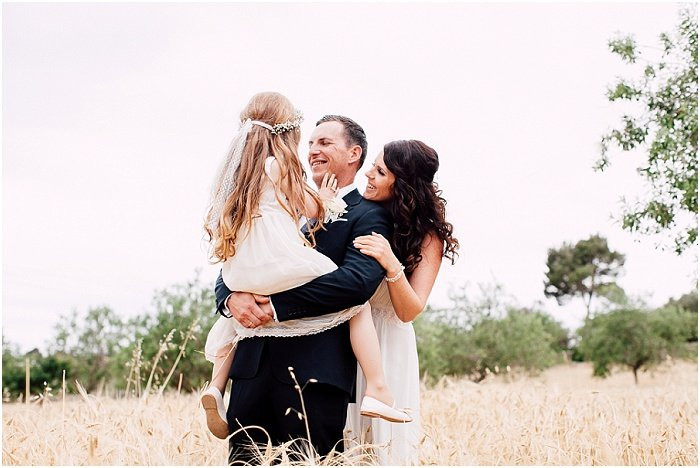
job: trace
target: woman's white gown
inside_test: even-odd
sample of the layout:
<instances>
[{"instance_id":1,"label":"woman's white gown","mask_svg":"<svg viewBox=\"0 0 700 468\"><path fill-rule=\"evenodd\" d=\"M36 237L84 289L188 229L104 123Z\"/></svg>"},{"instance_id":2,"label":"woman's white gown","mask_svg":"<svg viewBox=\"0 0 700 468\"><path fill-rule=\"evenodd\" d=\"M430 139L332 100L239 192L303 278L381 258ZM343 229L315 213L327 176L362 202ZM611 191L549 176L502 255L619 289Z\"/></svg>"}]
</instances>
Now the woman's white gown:
<instances>
[{"instance_id":1,"label":"woman's white gown","mask_svg":"<svg viewBox=\"0 0 700 468\"><path fill-rule=\"evenodd\" d=\"M364 376L358 364L356 392L358 403L349 403L345 437L350 447L354 443L371 443L378 446L375 450L380 465L402 465L418 463L417 448L422 435L420 420L419 372L415 332L412 323L404 323L396 315L389 294L387 283L383 282L370 300L373 318L379 341L383 367L388 386L396 399L396 408L411 408L410 416L414 419L409 423L391 423L380 419L360 416L359 403L366 387Z\"/></svg>"}]
</instances>

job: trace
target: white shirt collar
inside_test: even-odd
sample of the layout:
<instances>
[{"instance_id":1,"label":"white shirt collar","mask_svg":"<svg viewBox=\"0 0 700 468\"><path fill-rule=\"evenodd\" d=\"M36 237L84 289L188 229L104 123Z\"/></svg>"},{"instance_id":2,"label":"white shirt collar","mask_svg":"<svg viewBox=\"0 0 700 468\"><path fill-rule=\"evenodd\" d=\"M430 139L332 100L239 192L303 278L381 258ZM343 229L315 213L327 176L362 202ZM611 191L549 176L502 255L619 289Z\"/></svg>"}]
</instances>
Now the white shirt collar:
<instances>
[{"instance_id":1,"label":"white shirt collar","mask_svg":"<svg viewBox=\"0 0 700 468\"><path fill-rule=\"evenodd\" d=\"M343 198L352 191L356 189L356 187L354 183L350 183L352 184L346 186L339 189L338 188L338 192L336 196L338 198Z\"/></svg>"}]
</instances>

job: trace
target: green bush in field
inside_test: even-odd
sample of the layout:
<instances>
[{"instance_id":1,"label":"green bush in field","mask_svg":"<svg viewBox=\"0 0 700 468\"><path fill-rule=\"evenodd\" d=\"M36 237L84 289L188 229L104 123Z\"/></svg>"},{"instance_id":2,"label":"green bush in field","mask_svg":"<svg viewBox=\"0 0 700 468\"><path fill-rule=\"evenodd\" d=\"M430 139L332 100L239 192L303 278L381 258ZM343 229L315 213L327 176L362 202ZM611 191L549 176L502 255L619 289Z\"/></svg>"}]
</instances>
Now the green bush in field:
<instances>
[{"instance_id":1,"label":"green bush in field","mask_svg":"<svg viewBox=\"0 0 700 468\"><path fill-rule=\"evenodd\" d=\"M543 328L551 337L549 341L551 347L558 355L567 352L570 348L569 344L570 340L569 331L553 318L545 312L524 308L520 309L513 309L514 312L519 312L525 314L530 314L535 316L539 321L540 319Z\"/></svg>"},{"instance_id":2,"label":"green bush in field","mask_svg":"<svg viewBox=\"0 0 700 468\"><path fill-rule=\"evenodd\" d=\"M565 329L546 314L525 309L510 309L503 318L485 317L469 327L461 327L440 318L446 315L428 310L414 323L417 335L418 351L422 374L434 378L443 375L466 375L476 382L483 380L490 371L504 370L508 366L534 372L547 368L560 360L568 342L568 335Z\"/></svg>"},{"instance_id":3,"label":"green bush in field","mask_svg":"<svg viewBox=\"0 0 700 468\"><path fill-rule=\"evenodd\" d=\"M687 312L685 316L686 327L689 331L688 341L697 343L698 339L698 295L697 290L695 290L683 295L678 299L670 299L664 307L665 308L675 308L683 310ZM691 353L692 356L697 357L697 353Z\"/></svg>"},{"instance_id":4,"label":"green bush in field","mask_svg":"<svg viewBox=\"0 0 700 468\"><path fill-rule=\"evenodd\" d=\"M15 345L8 342L3 334L2 341L2 386L4 395L10 394L15 395L24 392L24 383L25 375L23 362L19 356L19 352Z\"/></svg>"},{"instance_id":5,"label":"green bush in field","mask_svg":"<svg viewBox=\"0 0 700 468\"><path fill-rule=\"evenodd\" d=\"M69 356L58 354L44 356L36 349L21 356L16 346L5 341L3 336L2 383L4 397L8 401L12 396L25 395L25 359L29 359L30 371L30 391L31 395L41 394L45 391L53 390L54 394L62 387L62 374L64 369L69 373L71 369L71 361Z\"/></svg>"},{"instance_id":6,"label":"green bush in field","mask_svg":"<svg viewBox=\"0 0 700 468\"><path fill-rule=\"evenodd\" d=\"M586 359L592 362L595 376L607 377L615 366L625 367L631 369L636 383L638 383L638 371L652 368L668 358L675 357L681 358L689 356L687 342L693 332L688 326L690 313L685 310L674 307L666 307L649 312L636 309L624 308L594 317L580 331L581 338L580 349Z\"/></svg>"},{"instance_id":7,"label":"green bush in field","mask_svg":"<svg viewBox=\"0 0 700 468\"><path fill-rule=\"evenodd\" d=\"M503 369L507 366L523 369L531 373L535 373L553 365L559 361L561 356L556 350L558 345L557 341L558 337L552 335L548 329L552 326L546 323L541 314L521 311L511 310L504 319L486 319L478 323L469 333L467 344L473 350L472 355L476 357L474 364L474 371L477 382L486 376L486 369Z\"/></svg>"},{"instance_id":8,"label":"green bush in field","mask_svg":"<svg viewBox=\"0 0 700 468\"><path fill-rule=\"evenodd\" d=\"M433 378L439 377L443 375L461 375L470 374L473 370L473 360L469 354L471 350L466 345L466 338L467 330L434 317L435 312L429 308L414 322L416 335L418 355L421 373Z\"/></svg>"},{"instance_id":9,"label":"green bush in field","mask_svg":"<svg viewBox=\"0 0 700 468\"><path fill-rule=\"evenodd\" d=\"M697 314L698 312L698 294L697 289L681 296L679 299L670 299L665 306L674 306L685 310L689 312Z\"/></svg>"}]
</instances>

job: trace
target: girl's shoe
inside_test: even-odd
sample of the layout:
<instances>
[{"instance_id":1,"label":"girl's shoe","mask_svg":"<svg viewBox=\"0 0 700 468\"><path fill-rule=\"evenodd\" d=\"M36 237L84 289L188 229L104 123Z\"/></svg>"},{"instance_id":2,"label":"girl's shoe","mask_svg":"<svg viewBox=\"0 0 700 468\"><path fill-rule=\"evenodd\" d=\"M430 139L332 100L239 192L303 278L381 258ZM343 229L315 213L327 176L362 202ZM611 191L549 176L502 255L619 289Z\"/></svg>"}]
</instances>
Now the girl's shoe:
<instances>
[{"instance_id":1,"label":"girl's shoe","mask_svg":"<svg viewBox=\"0 0 700 468\"><path fill-rule=\"evenodd\" d=\"M396 423L407 423L412 421L412 418L405 412L395 408L395 401L393 406L390 406L374 398L368 396L364 396L362 401L360 411L361 415L375 418L379 418Z\"/></svg>"},{"instance_id":2,"label":"girl's shoe","mask_svg":"<svg viewBox=\"0 0 700 468\"><path fill-rule=\"evenodd\" d=\"M201 401L202 405L206 412L207 426L214 436L220 439L226 439L228 436L228 425L226 415L226 410L222 395L216 387L210 387L202 394Z\"/></svg>"}]
</instances>

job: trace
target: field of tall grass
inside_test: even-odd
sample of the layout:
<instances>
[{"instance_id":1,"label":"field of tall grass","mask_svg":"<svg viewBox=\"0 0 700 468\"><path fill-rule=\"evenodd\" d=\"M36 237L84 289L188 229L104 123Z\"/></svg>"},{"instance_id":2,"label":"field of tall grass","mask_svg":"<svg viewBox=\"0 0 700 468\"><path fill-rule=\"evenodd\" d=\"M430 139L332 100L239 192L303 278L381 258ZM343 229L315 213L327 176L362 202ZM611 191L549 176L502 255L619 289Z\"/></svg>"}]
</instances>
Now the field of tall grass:
<instances>
[{"instance_id":1,"label":"field of tall grass","mask_svg":"<svg viewBox=\"0 0 700 468\"><path fill-rule=\"evenodd\" d=\"M432 387L423 389L421 410L425 435L420 447L421 464L462 465L697 465L697 363L678 362L641 376L639 385L635 386L631 372L616 373L606 380L593 379L589 364L571 364L554 367L537 377L506 375L493 376L478 384L462 379L444 378ZM226 444L208 433L197 395L170 393L146 401L85 394L65 400L59 395L41 404L5 403L3 407L3 465L226 465ZM355 452L329 462L365 464L368 459Z\"/></svg>"}]
</instances>

